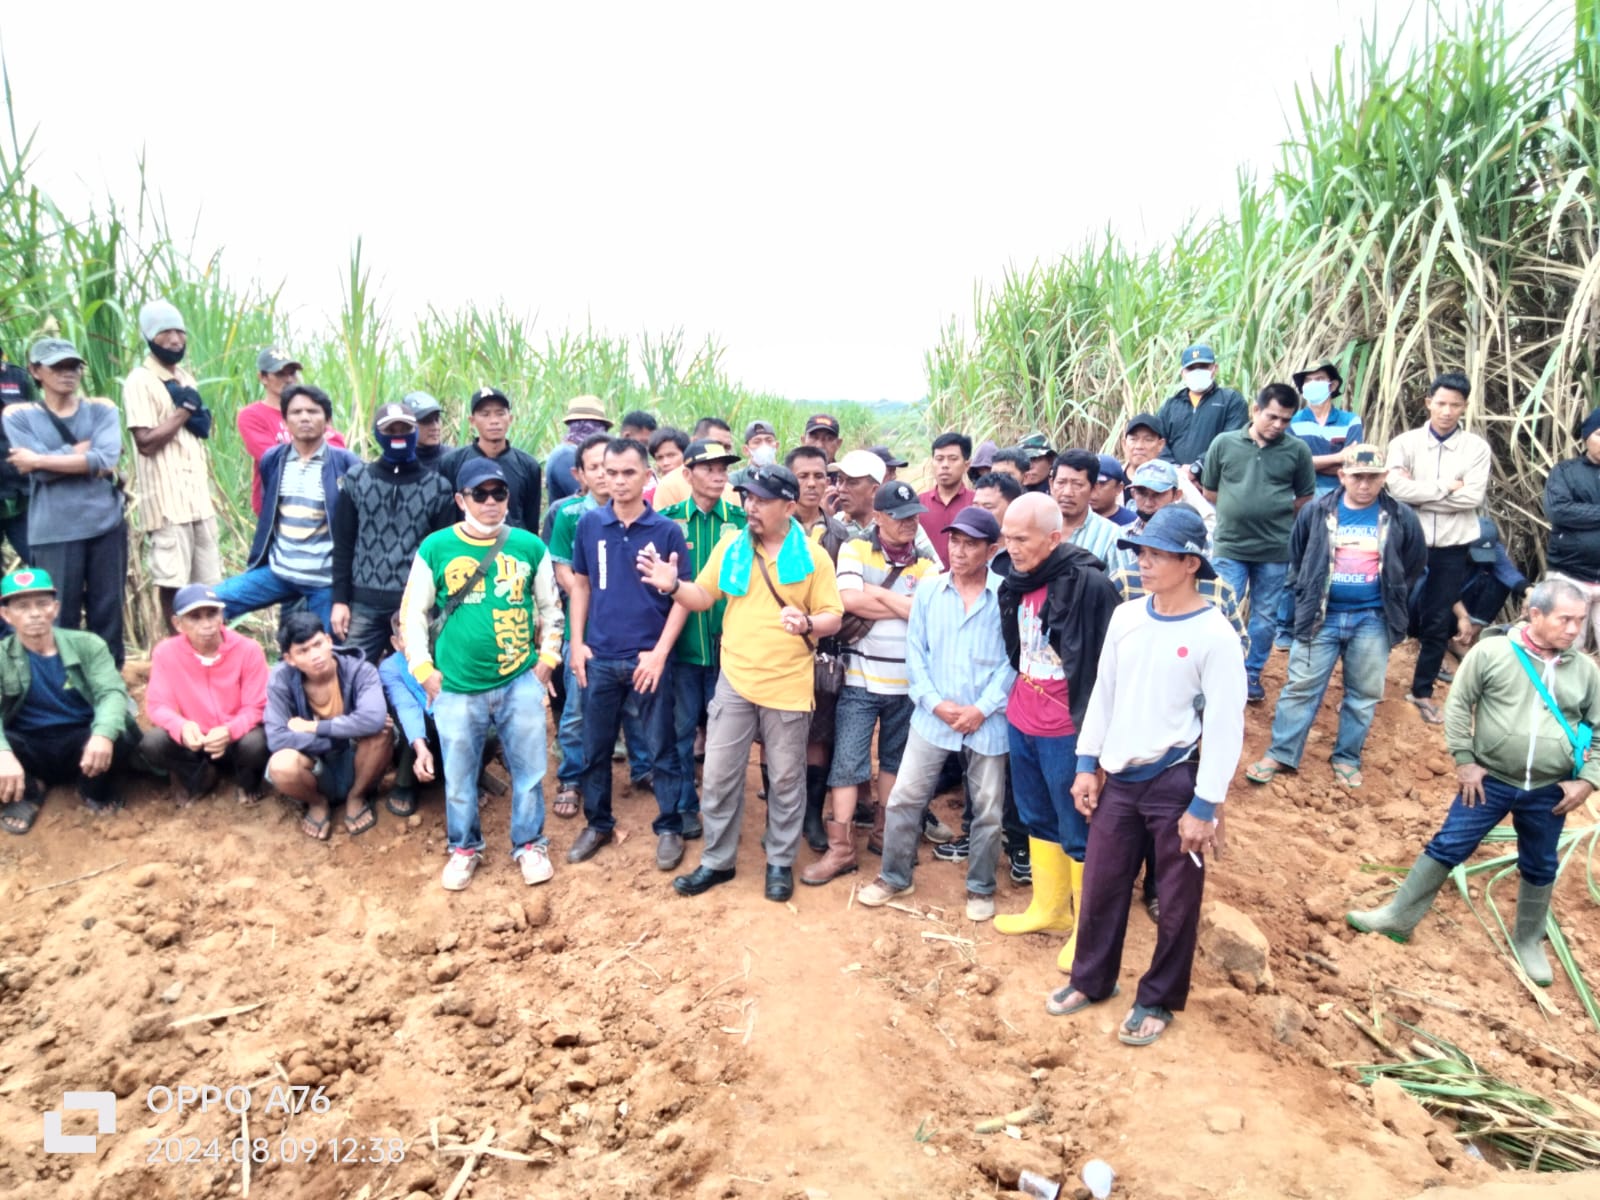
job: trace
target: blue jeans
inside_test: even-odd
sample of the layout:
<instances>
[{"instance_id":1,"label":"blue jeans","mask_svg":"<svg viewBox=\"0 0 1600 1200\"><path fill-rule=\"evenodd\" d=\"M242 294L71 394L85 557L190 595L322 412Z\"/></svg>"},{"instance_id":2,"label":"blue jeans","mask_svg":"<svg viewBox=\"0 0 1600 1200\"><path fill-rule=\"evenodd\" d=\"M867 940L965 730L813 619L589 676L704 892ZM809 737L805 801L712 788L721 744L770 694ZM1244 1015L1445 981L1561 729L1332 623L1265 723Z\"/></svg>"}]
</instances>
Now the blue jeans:
<instances>
[{"instance_id":1,"label":"blue jeans","mask_svg":"<svg viewBox=\"0 0 1600 1200\"><path fill-rule=\"evenodd\" d=\"M699 723L706 713L715 691L720 672L718 665L704 666L677 661L672 664L674 727L677 758L682 780L678 810L680 814L699 814L700 803L695 784L694 759L694 743Z\"/></svg>"},{"instance_id":2,"label":"blue jeans","mask_svg":"<svg viewBox=\"0 0 1600 1200\"><path fill-rule=\"evenodd\" d=\"M558 726L557 742L562 754L557 777L561 784L577 787L583 776L587 762L583 729L583 693L570 666L570 643L562 643L565 701ZM631 778L636 780L652 773L652 764L648 749L648 739L637 707L630 696L623 711L623 725ZM605 757L609 762L615 743L605 748Z\"/></svg>"},{"instance_id":3,"label":"blue jeans","mask_svg":"<svg viewBox=\"0 0 1600 1200\"><path fill-rule=\"evenodd\" d=\"M1289 567L1286 562L1245 562L1216 556L1211 562L1218 574L1233 590L1239 603L1244 603L1248 591L1249 613L1248 630L1250 643L1246 661L1247 675L1257 681L1271 651L1279 607Z\"/></svg>"},{"instance_id":4,"label":"blue jeans","mask_svg":"<svg viewBox=\"0 0 1600 1200\"><path fill-rule=\"evenodd\" d=\"M659 811L651 829L657 834L681 832L682 824L678 809L682 788L674 741L673 714L674 664L669 659L654 691L642 694L633 690L632 677L639 660L636 655L611 659L590 658L587 665L588 687L582 690L584 752L587 763L581 782L587 826L600 832L610 832L616 824L612 811L611 752L630 704L636 709L645 741L641 748L651 759L654 792Z\"/></svg>"},{"instance_id":5,"label":"blue jeans","mask_svg":"<svg viewBox=\"0 0 1600 1200\"><path fill-rule=\"evenodd\" d=\"M1358 767L1377 703L1382 698L1390 646L1388 626L1382 609L1327 613L1323 624L1310 641L1295 640L1289 652L1287 682L1279 697L1272 727L1272 743L1267 755L1288 768L1298 768L1308 734L1328 686L1335 664L1343 660L1343 691L1337 737L1330 761Z\"/></svg>"},{"instance_id":6,"label":"blue jeans","mask_svg":"<svg viewBox=\"0 0 1600 1200\"><path fill-rule=\"evenodd\" d=\"M324 629L331 633L332 586L308 588L278 576L267 566L260 566L222 581L215 589L217 595L224 603L224 620L231 621L250 612L276 604L303 598L310 609L321 619Z\"/></svg>"},{"instance_id":7,"label":"blue jeans","mask_svg":"<svg viewBox=\"0 0 1600 1200\"><path fill-rule=\"evenodd\" d=\"M1076 734L1053 737L1040 737L1023 733L1008 723L1011 769L1014 793L1019 813L1032 838L1058 844L1074 861L1083 862L1088 838L1088 823L1076 809L1071 792L1077 764Z\"/></svg>"},{"instance_id":8,"label":"blue jeans","mask_svg":"<svg viewBox=\"0 0 1600 1200\"><path fill-rule=\"evenodd\" d=\"M1427 856L1452 869L1472 855L1486 834L1509 813L1517 836L1518 866L1522 878L1535 888L1553 884L1558 871L1558 843L1566 818L1551 811L1561 801L1561 788L1557 785L1526 791L1487 775L1483 782L1484 802L1470 807L1464 804L1458 792L1441 828L1424 849Z\"/></svg>"},{"instance_id":9,"label":"blue jeans","mask_svg":"<svg viewBox=\"0 0 1600 1200\"><path fill-rule=\"evenodd\" d=\"M545 813L542 786L545 769L545 690L531 668L506 685L482 693L464 694L441 691L434 705L434 717L441 741L445 785L448 844L451 850L481 851L484 845L479 820L479 778L485 741L491 727L498 733L502 753L511 776L511 811L510 838L515 859L528 844L544 845L547 840L543 833Z\"/></svg>"}]
</instances>

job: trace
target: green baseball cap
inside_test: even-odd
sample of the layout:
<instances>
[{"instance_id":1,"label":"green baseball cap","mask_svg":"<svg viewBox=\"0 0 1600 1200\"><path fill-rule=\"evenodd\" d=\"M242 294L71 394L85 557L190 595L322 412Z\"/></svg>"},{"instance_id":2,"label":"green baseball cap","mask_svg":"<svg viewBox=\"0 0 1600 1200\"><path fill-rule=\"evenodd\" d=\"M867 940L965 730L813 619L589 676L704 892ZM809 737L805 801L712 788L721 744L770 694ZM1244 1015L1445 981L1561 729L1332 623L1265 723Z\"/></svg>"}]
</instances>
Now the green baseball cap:
<instances>
[{"instance_id":1,"label":"green baseball cap","mask_svg":"<svg viewBox=\"0 0 1600 1200\"><path fill-rule=\"evenodd\" d=\"M45 570L25 567L7 574L0 581L0 603L25 595L40 593L55 594L56 588L50 575Z\"/></svg>"}]
</instances>

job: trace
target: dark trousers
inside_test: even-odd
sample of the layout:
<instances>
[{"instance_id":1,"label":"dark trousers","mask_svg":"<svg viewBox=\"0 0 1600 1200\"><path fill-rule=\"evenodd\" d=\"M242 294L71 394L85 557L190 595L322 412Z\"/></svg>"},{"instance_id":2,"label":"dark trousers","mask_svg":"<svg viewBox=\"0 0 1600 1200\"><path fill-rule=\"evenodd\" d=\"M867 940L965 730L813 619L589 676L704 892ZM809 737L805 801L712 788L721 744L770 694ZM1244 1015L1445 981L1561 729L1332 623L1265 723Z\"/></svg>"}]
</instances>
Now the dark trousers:
<instances>
[{"instance_id":1,"label":"dark trousers","mask_svg":"<svg viewBox=\"0 0 1600 1200\"><path fill-rule=\"evenodd\" d=\"M1553 812L1563 797L1559 784L1527 791L1487 774L1483 782L1484 801L1468 807L1458 792L1440 830L1425 847L1426 855L1450 869L1467 860L1489 832L1509 814L1517 836L1518 866L1522 878L1533 887L1552 885L1559 871L1559 841L1566 817Z\"/></svg>"},{"instance_id":2,"label":"dark trousers","mask_svg":"<svg viewBox=\"0 0 1600 1200\"><path fill-rule=\"evenodd\" d=\"M0 517L0 535L9 541L18 561L7 570L23 564L31 564L30 549L27 533L28 510L25 503L20 510L8 516Z\"/></svg>"},{"instance_id":3,"label":"dark trousers","mask_svg":"<svg viewBox=\"0 0 1600 1200\"><path fill-rule=\"evenodd\" d=\"M1411 695L1430 698L1443 660L1447 643L1456 631L1457 622L1452 608L1459 598L1470 564L1467 546L1429 548L1427 574L1422 590L1418 608L1418 633L1420 646L1415 666Z\"/></svg>"},{"instance_id":4,"label":"dark trousers","mask_svg":"<svg viewBox=\"0 0 1600 1200\"><path fill-rule=\"evenodd\" d=\"M204 795L214 786L221 768L232 768L237 783L246 793L259 794L263 786L263 776L269 756L264 726L258 725L238 740L230 743L220 758L213 758L203 750L190 750L159 727L146 731L141 741L141 752L148 763L167 770L190 798Z\"/></svg>"},{"instance_id":5,"label":"dark trousers","mask_svg":"<svg viewBox=\"0 0 1600 1200\"><path fill-rule=\"evenodd\" d=\"M392 651L392 640L391 619L397 609L379 607L352 600L349 607L351 611L348 629L343 644L359 649L368 662L376 666Z\"/></svg>"},{"instance_id":6,"label":"dark trousers","mask_svg":"<svg viewBox=\"0 0 1600 1200\"><path fill-rule=\"evenodd\" d=\"M679 808L683 787L674 738L673 715L673 665L669 659L653 692L635 692L631 679L638 662L637 656L617 659L590 658L586 670L588 686L582 689L584 753L586 764L581 783L587 826L606 833L616 826L612 810L612 752L624 720L624 709L631 703L638 714L652 764L653 789L659 812L651 828L656 834L681 832L682 824Z\"/></svg>"},{"instance_id":7,"label":"dark trousers","mask_svg":"<svg viewBox=\"0 0 1600 1200\"><path fill-rule=\"evenodd\" d=\"M1156 946L1149 969L1140 980L1136 1003L1177 1011L1186 1006L1205 875L1181 848L1177 824L1193 797L1197 765L1192 761L1172 766L1152 780L1130 783L1107 777L1089 828L1072 986L1093 1000L1109 997L1117 983L1135 879L1142 864L1147 836L1155 842L1157 878L1161 904Z\"/></svg>"},{"instance_id":8,"label":"dark trousers","mask_svg":"<svg viewBox=\"0 0 1600 1200\"><path fill-rule=\"evenodd\" d=\"M128 562L128 534L125 522L120 522L111 531L83 540L32 546L32 565L49 573L56 586L60 609L55 625L64 628L86 628L106 641L119 671L124 663L124 633L123 608Z\"/></svg>"},{"instance_id":9,"label":"dark trousers","mask_svg":"<svg viewBox=\"0 0 1600 1200\"><path fill-rule=\"evenodd\" d=\"M114 740L112 765L108 770L93 778L82 776L79 766L84 749L93 732L88 724L81 726L48 727L37 730L6 730L7 742L24 770L28 798L42 802L45 790L54 785L75 783L80 797L97 805L113 800L112 777L126 765L132 749L132 743L123 737Z\"/></svg>"}]
</instances>

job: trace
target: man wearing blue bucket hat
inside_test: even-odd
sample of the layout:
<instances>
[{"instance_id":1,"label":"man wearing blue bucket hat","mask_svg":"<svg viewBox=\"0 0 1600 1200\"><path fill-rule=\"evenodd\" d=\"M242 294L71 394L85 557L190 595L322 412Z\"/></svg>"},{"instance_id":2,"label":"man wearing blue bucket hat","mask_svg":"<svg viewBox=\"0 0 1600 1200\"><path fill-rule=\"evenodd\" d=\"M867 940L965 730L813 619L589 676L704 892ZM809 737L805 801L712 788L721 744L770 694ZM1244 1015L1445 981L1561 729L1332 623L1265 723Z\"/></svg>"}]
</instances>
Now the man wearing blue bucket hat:
<instances>
[{"instance_id":1,"label":"man wearing blue bucket hat","mask_svg":"<svg viewBox=\"0 0 1600 1200\"><path fill-rule=\"evenodd\" d=\"M1246 682L1237 634L1222 613L1199 594L1195 581L1216 575L1206 556L1204 520L1184 505L1159 510L1139 533L1120 540L1140 549L1139 568L1148 599L1118 606L1107 633L1095 683L1078 737L1074 801L1090 823L1075 954L1070 964L1071 984L1052 995L1046 1008L1057 1016L1079 1011L1115 995L1133 883L1143 861L1146 836L1154 838L1160 903L1156 948L1118 1039L1129 1045L1148 1045L1160 1037L1187 999L1205 877L1203 854L1220 846L1220 810L1242 749Z\"/></svg>"}]
</instances>

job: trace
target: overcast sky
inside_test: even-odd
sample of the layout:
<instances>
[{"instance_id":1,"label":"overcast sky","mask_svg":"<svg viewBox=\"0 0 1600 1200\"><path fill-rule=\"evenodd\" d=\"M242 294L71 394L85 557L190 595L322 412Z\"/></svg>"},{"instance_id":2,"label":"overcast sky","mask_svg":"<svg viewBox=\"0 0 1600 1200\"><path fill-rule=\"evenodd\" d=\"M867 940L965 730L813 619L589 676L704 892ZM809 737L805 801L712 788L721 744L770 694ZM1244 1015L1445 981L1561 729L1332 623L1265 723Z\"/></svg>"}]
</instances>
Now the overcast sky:
<instances>
[{"instance_id":1,"label":"overcast sky","mask_svg":"<svg viewBox=\"0 0 1600 1200\"><path fill-rule=\"evenodd\" d=\"M730 374L754 388L806 399L914 400L924 393L923 356L947 321L971 314L975 284L998 279L1006 264L1051 258L1106 226L1146 243L1231 202L1239 164L1273 165L1296 83L1322 76L1336 42L1355 43L1372 0L1248 0L942 4L477 3L116 3L88 0L65 19L59 5L5 3L0 28L22 134L38 128L36 182L70 209L92 196L135 197L139 152L178 229L198 223L198 249L223 248L227 273L279 283L297 327L318 327L337 306L350 248L359 235L392 315L502 300L549 330L586 321L619 334L684 327L693 342L712 333L726 346ZM1538 0L1506 0L1516 24L1550 10ZM1375 5L1397 20L1401 3Z\"/></svg>"}]
</instances>

